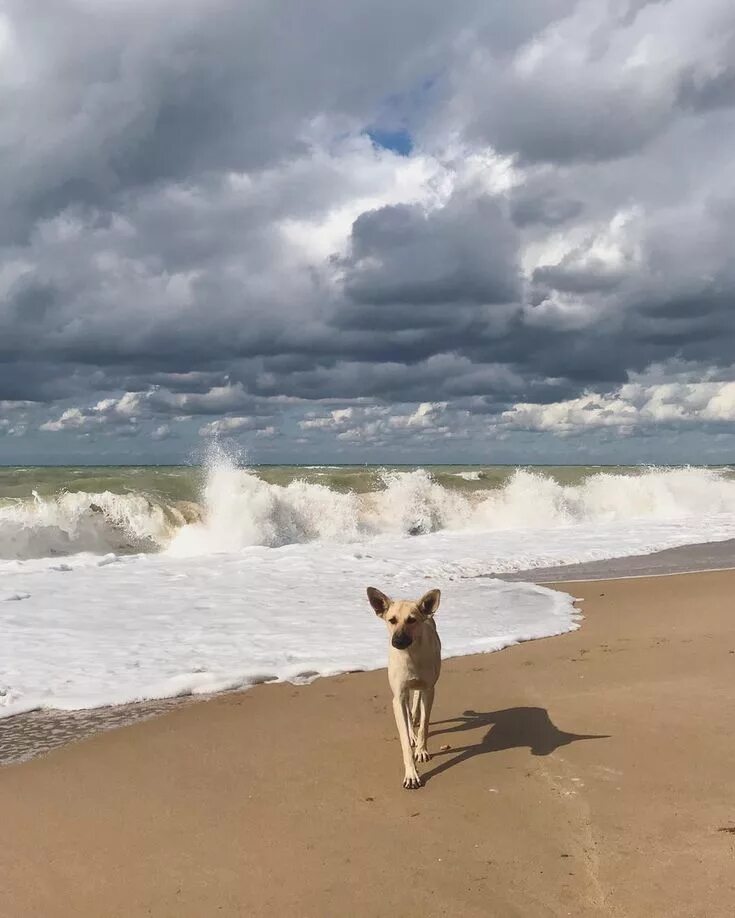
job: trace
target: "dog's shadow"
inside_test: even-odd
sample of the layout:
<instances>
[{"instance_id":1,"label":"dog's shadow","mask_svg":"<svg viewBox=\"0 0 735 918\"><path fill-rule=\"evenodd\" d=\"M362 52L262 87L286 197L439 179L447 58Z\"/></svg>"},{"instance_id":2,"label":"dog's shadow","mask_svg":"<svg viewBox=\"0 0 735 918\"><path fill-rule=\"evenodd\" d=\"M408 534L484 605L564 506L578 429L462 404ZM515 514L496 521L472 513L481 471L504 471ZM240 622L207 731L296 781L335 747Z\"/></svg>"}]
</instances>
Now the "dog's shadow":
<instances>
[{"instance_id":1,"label":"dog's shadow","mask_svg":"<svg viewBox=\"0 0 735 918\"><path fill-rule=\"evenodd\" d=\"M422 775L422 780L426 782L451 768L477 756L514 748L528 747L532 755L545 757L560 747L580 740L603 739L608 735L592 735L568 733L557 728L551 720L546 709L538 707L517 707L491 712L479 712L468 710L458 717L433 723L430 735L434 738L433 745L436 750L437 738L444 734L452 734L484 727L490 727L480 741L474 745L452 748L448 750L434 752L433 759L438 755L452 755L449 759L438 764Z\"/></svg>"}]
</instances>

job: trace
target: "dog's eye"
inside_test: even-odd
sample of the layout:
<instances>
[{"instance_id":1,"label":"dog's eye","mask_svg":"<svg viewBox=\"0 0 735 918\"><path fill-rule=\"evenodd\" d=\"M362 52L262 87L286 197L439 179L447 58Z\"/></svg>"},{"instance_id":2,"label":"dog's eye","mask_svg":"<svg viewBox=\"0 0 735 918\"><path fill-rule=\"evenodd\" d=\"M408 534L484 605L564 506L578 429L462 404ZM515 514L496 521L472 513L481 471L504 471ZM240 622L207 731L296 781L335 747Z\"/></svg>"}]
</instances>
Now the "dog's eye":
<instances>
[{"instance_id":1,"label":"dog's eye","mask_svg":"<svg viewBox=\"0 0 735 918\"><path fill-rule=\"evenodd\" d=\"M390 618L389 621L389 622L394 625L397 623L397 619L394 615L394 617Z\"/></svg>"},{"instance_id":2,"label":"dog's eye","mask_svg":"<svg viewBox=\"0 0 735 918\"><path fill-rule=\"evenodd\" d=\"M412 624L416 622L416 618L412 616L408 616L406 620L406 621L408 624Z\"/></svg>"}]
</instances>

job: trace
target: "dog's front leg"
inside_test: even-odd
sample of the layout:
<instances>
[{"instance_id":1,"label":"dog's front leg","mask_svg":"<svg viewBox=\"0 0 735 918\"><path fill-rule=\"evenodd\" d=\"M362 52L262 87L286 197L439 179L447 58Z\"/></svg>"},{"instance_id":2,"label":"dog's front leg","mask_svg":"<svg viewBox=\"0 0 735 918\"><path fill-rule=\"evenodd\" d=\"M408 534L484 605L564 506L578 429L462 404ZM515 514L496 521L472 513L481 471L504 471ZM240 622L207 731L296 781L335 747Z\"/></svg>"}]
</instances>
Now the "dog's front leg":
<instances>
[{"instance_id":1,"label":"dog's front leg","mask_svg":"<svg viewBox=\"0 0 735 918\"><path fill-rule=\"evenodd\" d=\"M408 789L419 788L422 782L416 770L408 732L407 713L407 696L402 697L393 696L393 709L401 745L405 770L403 786Z\"/></svg>"},{"instance_id":2,"label":"dog's front leg","mask_svg":"<svg viewBox=\"0 0 735 918\"><path fill-rule=\"evenodd\" d=\"M417 734L419 722L419 708L420 692L416 690L408 694L411 700L410 707L408 714L408 724L409 738L411 745L415 747L417 743Z\"/></svg>"},{"instance_id":3,"label":"dog's front leg","mask_svg":"<svg viewBox=\"0 0 735 918\"><path fill-rule=\"evenodd\" d=\"M429 761L430 757L427 747L428 728L434 696L434 686L430 686L420 691L419 711L420 717L417 733L416 744L414 753L416 761L421 762Z\"/></svg>"}]
</instances>

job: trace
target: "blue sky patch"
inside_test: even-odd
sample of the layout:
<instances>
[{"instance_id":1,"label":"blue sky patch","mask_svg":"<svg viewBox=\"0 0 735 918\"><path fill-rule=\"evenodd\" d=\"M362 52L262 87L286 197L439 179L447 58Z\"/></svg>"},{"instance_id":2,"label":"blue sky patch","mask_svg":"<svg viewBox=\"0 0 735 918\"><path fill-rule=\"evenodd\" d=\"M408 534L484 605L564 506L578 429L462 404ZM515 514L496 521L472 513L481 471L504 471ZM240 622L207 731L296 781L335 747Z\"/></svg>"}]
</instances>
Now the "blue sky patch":
<instances>
[{"instance_id":1,"label":"blue sky patch","mask_svg":"<svg viewBox=\"0 0 735 918\"><path fill-rule=\"evenodd\" d=\"M406 129L392 130L386 130L378 128L370 128L365 132L374 144L379 147L390 150L402 156L409 156L413 149L413 140L410 133Z\"/></svg>"}]
</instances>

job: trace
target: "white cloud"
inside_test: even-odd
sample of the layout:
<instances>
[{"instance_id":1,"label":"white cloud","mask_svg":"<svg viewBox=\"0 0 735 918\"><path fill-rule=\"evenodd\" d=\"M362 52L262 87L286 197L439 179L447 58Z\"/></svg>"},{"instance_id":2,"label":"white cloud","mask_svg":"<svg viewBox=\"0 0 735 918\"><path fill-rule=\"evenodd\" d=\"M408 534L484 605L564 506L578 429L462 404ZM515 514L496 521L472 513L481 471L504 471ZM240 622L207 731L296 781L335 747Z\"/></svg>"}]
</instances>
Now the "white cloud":
<instances>
[{"instance_id":1,"label":"white cloud","mask_svg":"<svg viewBox=\"0 0 735 918\"><path fill-rule=\"evenodd\" d=\"M441 418L447 407L447 402L435 403L424 402L420 404L413 413L405 415L394 415L388 420L388 425L393 428L419 428L424 429L429 428L436 429L441 427Z\"/></svg>"},{"instance_id":2,"label":"white cloud","mask_svg":"<svg viewBox=\"0 0 735 918\"><path fill-rule=\"evenodd\" d=\"M163 424L155 428L151 435L152 439L159 441L170 438L172 435L171 427L167 424Z\"/></svg>"},{"instance_id":3,"label":"white cloud","mask_svg":"<svg viewBox=\"0 0 735 918\"><path fill-rule=\"evenodd\" d=\"M208 423L199 428L199 435L203 437L212 436L217 436L223 434L230 434L246 430L253 430L256 426L256 420L250 417L225 417Z\"/></svg>"},{"instance_id":4,"label":"white cloud","mask_svg":"<svg viewBox=\"0 0 735 918\"><path fill-rule=\"evenodd\" d=\"M548 431L562 435L575 433L592 428L619 428L621 432L628 433L636 429L669 424L724 423L735 422L735 382L672 382L644 385L638 382L628 383L612 393L603 395L591 393L572 399L548 404L518 403L502 414L501 420L507 427L536 431Z\"/></svg>"},{"instance_id":5,"label":"white cloud","mask_svg":"<svg viewBox=\"0 0 735 918\"><path fill-rule=\"evenodd\" d=\"M424 402L407 411L400 412L401 406L390 407L381 405L357 406L333 410L325 416L310 416L299 422L299 428L308 431L333 431L339 441L356 443L360 442L373 443L385 442L398 436L421 438L427 436L448 435L455 424L467 417L467 412L448 408L448 402Z\"/></svg>"},{"instance_id":6,"label":"white cloud","mask_svg":"<svg viewBox=\"0 0 735 918\"><path fill-rule=\"evenodd\" d=\"M39 429L48 432L83 430L94 428L103 428L126 427L134 429L141 413L147 411L147 403L151 393L127 392L118 398L106 398L87 408L72 407L65 410L58 419L46 421L40 425Z\"/></svg>"},{"instance_id":7,"label":"white cloud","mask_svg":"<svg viewBox=\"0 0 735 918\"><path fill-rule=\"evenodd\" d=\"M117 397L107 397L88 407L72 407L65 410L59 418L41 423L39 430L54 432L95 428L122 428L135 429L140 421L166 418L178 422L196 415L209 415L224 414L233 410L246 408L254 402L241 383L228 384L212 387L204 393L175 393L157 386L142 392L128 391ZM233 422L232 430L242 426L243 417L225 419L224 423ZM168 424L158 426L158 440L167 436L162 429Z\"/></svg>"},{"instance_id":8,"label":"white cloud","mask_svg":"<svg viewBox=\"0 0 735 918\"><path fill-rule=\"evenodd\" d=\"M48 421L40 425L40 430L50 432L56 432L66 430L73 430L82 428L92 419L77 408L71 408L64 411L60 417L54 421Z\"/></svg>"},{"instance_id":9,"label":"white cloud","mask_svg":"<svg viewBox=\"0 0 735 918\"><path fill-rule=\"evenodd\" d=\"M184 393L174 394L158 391L159 398L184 413L207 414L214 414L223 413L243 408L252 403L252 398L246 391L241 383L232 384L228 382L223 385L213 387L204 393Z\"/></svg>"},{"instance_id":10,"label":"white cloud","mask_svg":"<svg viewBox=\"0 0 735 918\"><path fill-rule=\"evenodd\" d=\"M352 418L354 413L354 409L350 407L349 408L339 409L331 411L328 415L319 417L311 413L303 420L299 422L299 427L304 430L320 430L338 428L347 424Z\"/></svg>"}]
</instances>

